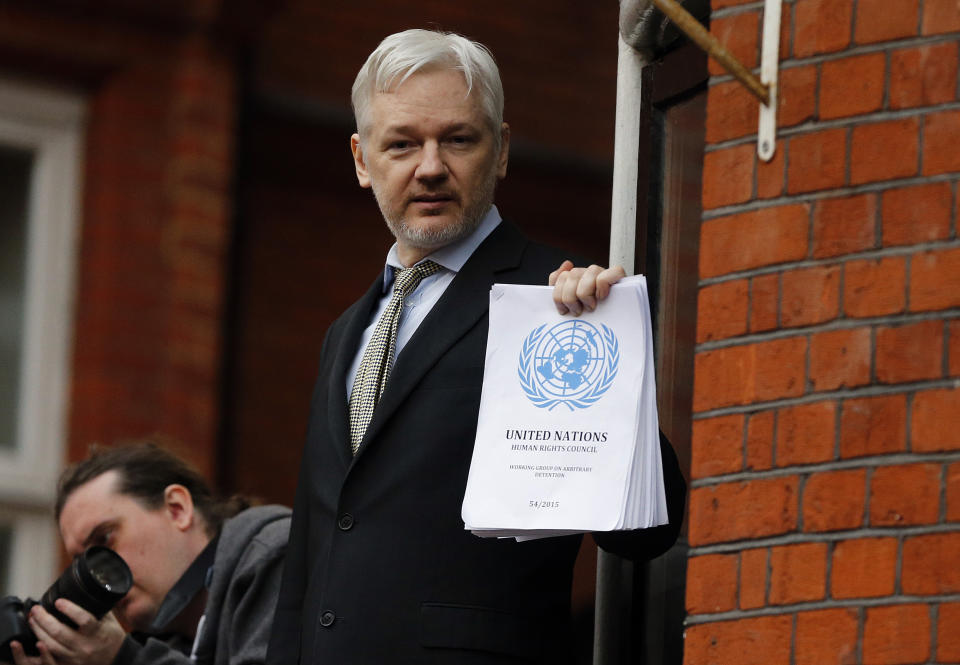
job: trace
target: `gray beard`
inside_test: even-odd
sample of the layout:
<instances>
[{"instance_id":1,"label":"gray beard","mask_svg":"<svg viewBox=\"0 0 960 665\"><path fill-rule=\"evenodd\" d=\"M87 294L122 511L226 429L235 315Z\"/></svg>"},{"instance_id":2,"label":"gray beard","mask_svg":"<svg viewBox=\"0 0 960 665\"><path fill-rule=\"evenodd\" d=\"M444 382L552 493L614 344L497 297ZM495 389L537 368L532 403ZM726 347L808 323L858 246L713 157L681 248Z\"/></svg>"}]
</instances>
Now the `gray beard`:
<instances>
[{"instance_id":1,"label":"gray beard","mask_svg":"<svg viewBox=\"0 0 960 665\"><path fill-rule=\"evenodd\" d=\"M411 228L404 217L396 217L388 216L380 199L377 185L372 185L373 192L389 229L396 239L402 239L409 245L420 249L433 250L447 246L468 236L478 227L492 204L497 180L495 172L482 183L482 189L474 204L463 211L462 215L453 223L445 227L433 229Z\"/></svg>"}]
</instances>

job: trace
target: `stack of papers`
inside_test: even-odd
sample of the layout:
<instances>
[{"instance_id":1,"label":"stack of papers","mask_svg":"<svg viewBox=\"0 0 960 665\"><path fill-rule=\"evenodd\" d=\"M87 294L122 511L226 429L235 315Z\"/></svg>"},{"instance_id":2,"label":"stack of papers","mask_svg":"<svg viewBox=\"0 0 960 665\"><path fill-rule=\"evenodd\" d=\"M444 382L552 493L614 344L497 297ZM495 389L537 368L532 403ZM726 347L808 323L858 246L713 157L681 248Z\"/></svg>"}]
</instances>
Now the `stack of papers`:
<instances>
[{"instance_id":1,"label":"stack of papers","mask_svg":"<svg viewBox=\"0 0 960 665\"><path fill-rule=\"evenodd\" d=\"M668 523L660 450L649 304L645 277L637 276L620 280L596 310L577 317L558 315L552 300L552 287L496 284L491 288L487 350L476 440L462 510L465 528L482 537L513 537L519 540L575 533L645 528Z\"/></svg>"}]
</instances>

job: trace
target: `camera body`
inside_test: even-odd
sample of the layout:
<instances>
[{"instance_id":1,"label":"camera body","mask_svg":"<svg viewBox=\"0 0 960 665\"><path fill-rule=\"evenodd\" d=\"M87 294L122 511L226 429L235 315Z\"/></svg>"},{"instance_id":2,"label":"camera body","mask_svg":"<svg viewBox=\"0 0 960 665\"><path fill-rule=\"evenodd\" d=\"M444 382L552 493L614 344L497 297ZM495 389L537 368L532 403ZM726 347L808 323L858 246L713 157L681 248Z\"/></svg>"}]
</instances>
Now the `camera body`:
<instances>
[{"instance_id":1,"label":"camera body","mask_svg":"<svg viewBox=\"0 0 960 665\"><path fill-rule=\"evenodd\" d=\"M77 556L41 597L39 603L65 625L76 628L76 624L57 609L54 604L58 598L68 599L100 619L122 599L132 586L132 576L128 566L119 555L109 548L101 546L92 546ZM29 655L36 655L36 637L31 630L27 619L30 609L38 602L31 599L22 600L14 596L8 596L0 600L0 661L12 663L11 641L19 641Z\"/></svg>"}]
</instances>

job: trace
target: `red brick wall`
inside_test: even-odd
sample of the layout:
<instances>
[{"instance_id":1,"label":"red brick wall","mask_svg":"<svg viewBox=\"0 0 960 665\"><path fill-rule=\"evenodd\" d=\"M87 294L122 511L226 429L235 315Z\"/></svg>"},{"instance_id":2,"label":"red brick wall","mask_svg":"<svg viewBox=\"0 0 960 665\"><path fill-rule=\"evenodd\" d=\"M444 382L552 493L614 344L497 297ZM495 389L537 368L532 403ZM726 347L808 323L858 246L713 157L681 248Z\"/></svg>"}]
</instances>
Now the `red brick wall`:
<instances>
[{"instance_id":1,"label":"red brick wall","mask_svg":"<svg viewBox=\"0 0 960 665\"><path fill-rule=\"evenodd\" d=\"M88 103L76 286L68 458L82 458L92 442L107 443L159 433L176 442L177 450L208 474L216 465L220 391L221 331L228 246L235 118L235 55L209 17L209 1L192 0L174 5L88 3L84 12L26 2L6 3L0 11L0 73L81 91Z\"/></svg>"},{"instance_id":2,"label":"red brick wall","mask_svg":"<svg viewBox=\"0 0 960 665\"><path fill-rule=\"evenodd\" d=\"M72 456L83 455L90 441L106 442L160 432L183 443L182 453L208 473L215 462L219 407L220 334L229 228L230 179L232 171L234 112L234 76L232 63L201 37L177 39L162 56L126 63L91 95L74 359L71 429Z\"/></svg>"},{"instance_id":3,"label":"red brick wall","mask_svg":"<svg viewBox=\"0 0 960 665\"><path fill-rule=\"evenodd\" d=\"M960 661L960 343L960 242L957 237L958 181L960 177L960 97L957 90L960 5L956 0L785 0L783 9L777 154L770 164L756 159L757 103L712 62L704 172L689 534L685 663L750 665L946 663ZM763 3L713 0L712 30L747 66L757 66Z\"/></svg>"}]
</instances>

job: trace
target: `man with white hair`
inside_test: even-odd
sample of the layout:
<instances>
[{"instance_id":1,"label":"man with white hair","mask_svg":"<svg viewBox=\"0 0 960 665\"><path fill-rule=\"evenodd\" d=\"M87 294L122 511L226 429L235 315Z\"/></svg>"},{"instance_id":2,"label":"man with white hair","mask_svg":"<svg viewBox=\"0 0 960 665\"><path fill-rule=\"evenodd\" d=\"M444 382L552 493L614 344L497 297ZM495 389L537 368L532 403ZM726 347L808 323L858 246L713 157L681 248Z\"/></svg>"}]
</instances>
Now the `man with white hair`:
<instances>
[{"instance_id":1,"label":"man with white hair","mask_svg":"<svg viewBox=\"0 0 960 665\"><path fill-rule=\"evenodd\" d=\"M289 548L268 658L275 665L316 664L565 662L570 653L567 642L572 568L582 538L575 536L525 542L479 538L465 531L460 512L476 430L486 344L488 292L493 283L537 283L550 273L558 310L575 314L595 307L622 273L621 269L575 268L556 251L529 241L492 205L496 181L506 176L510 131L503 119L503 92L496 64L487 49L458 35L412 29L387 37L371 55L355 80L352 99L358 128L350 140L359 185L372 190L395 241L387 256L385 269L366 293L331 326L324 342L300 472ZM672 448L662 445L671 524L642 532L595 534L601 546L640 559L658 556L675 541L681 521L685 489Z\"/></svg>"}]
</instances>

